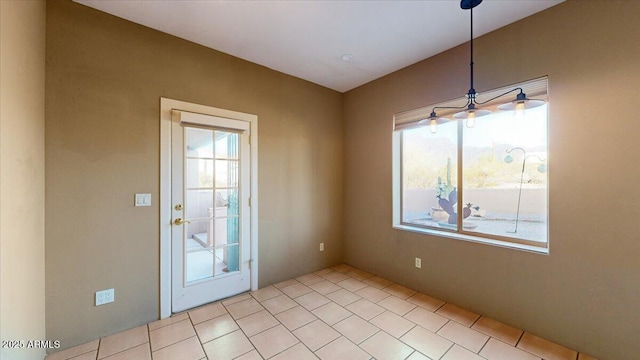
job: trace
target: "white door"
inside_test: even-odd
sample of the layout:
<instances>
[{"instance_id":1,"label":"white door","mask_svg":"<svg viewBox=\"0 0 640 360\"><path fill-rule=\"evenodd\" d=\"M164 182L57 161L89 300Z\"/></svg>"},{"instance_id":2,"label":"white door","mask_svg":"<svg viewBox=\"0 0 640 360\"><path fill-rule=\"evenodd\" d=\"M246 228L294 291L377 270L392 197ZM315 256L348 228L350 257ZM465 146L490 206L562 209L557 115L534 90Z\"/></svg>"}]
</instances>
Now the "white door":
<instances>
[{"instance_id":1,"label":"white door","mask_svg":"<svg viewBox=\"0 0 640 360\"><path fill-rule=\"evenodd\" d=\"M171 223L172 312L177 312L250 290L251 285L250 270L250 186L251 157L249 144L250 128L248 122L182 111L173 110L171 128Z\"/></svg>"}]
</instances>

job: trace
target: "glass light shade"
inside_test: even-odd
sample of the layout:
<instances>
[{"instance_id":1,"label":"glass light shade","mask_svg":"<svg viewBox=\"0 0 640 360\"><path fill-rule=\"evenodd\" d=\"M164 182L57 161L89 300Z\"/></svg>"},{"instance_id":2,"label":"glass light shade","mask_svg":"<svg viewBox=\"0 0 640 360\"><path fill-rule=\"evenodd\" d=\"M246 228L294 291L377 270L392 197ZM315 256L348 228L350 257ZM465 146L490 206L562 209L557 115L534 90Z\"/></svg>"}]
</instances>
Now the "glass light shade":
<instances>
[{"instance_id":1,"label":"glass light shade","mask_svg":"<svg viewBox=\"0 0 640 360\"><path fill-rule=\"evenodd\" d=\"M466 126L466 127L471 128L475 127L475 111L469 111L467 115Z\"/></svg>"},{"instance_id":2,"label":"glass light shade","mask_svg":"<svg viewBox=\"0 0 640 360\"><path fill-rule=\"evenodd\" d=\"M424 126L429 125L430 129L430 132L434 134L437 133L437 125L443 124L449 121L449 120L450 119L441 117L433 116L428 117L430 118L423 119L419 121L418 120L418 124Z\"/></svg>"},{"instance_id":3,"label":"glass light shade","mask_svg":"<svg viewBox=\"0 0 640 360\"><path fill-rule=\"evenodd\" d=\"M505 155L504 162L508 164L512 162L513 162L513 157L511 155L507 155L506 157Z\"/></svg>"},{"instance_id":4,"label":"glass light shade","mask_svg":"<svg viewBox=\"0 0 640 360\"><path fill-rule=\"evenodd\" d=\"M545 164L541 164L541 166L540 164L537 170L541 173L545 173L546 171L546 166Z\"/></svg>"},{"instance_id":5,"label":"glass light shade","mask_svg":"<svg viewBox=\"0 0 640 360\"><path fill-rule=\"evenodd\" d=\"M434 134L437 133L437 119L431 119L430 122L430 132Z\"/></svg>"},{"instance_id":6,"label":"glass light shade","mask_svg":"<svg viewBox=\"0 0 640 360\"><path fill-rule=\"evenodd\" d=\"M474 114L474 118L476 118L484 116L491 114L491 111L482 109L475 109L471 110L467 110L454 114L454 118L459 119L468 119L469 117L469 113L473 112Z\"/></svg>"},{"instance_id":7,"label":"glass light shade","mask_svg":"<svg viewBox=\"0 0 640 360\"><path fill-rule=\"evenodd\" d=\"M541 106L547 103L543 100L529 99L525 99L523 100L517 100L504 104L499 105L497 108L502 111L515 110L520 110L529 109Z\"/></svg>"}]
</instances>

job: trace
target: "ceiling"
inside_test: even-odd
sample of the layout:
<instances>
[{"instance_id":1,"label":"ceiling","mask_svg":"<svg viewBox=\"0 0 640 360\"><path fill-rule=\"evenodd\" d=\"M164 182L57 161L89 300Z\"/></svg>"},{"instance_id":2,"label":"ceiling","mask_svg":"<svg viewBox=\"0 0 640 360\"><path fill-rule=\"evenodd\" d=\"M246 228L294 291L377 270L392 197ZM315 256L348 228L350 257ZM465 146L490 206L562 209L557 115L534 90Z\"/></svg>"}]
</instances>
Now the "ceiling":
<instances>
[{"instance_id":1,"label":"ceiling","mask_svg":"<svg viewBox=\"0 0 640 360\"><path fill-rule=\"evenodd\" d=\"M458 0L389 1L269 0L132 0L124 1L102 0L74 0L79 3L149 27L338 91L344 92L468 41L469 37L469 11L460 9ZM564 0L486 0L474 9L474 37L482 35L562 2ZM347 53L351 59L342 59Z\"/></svg>"}]
</instances>

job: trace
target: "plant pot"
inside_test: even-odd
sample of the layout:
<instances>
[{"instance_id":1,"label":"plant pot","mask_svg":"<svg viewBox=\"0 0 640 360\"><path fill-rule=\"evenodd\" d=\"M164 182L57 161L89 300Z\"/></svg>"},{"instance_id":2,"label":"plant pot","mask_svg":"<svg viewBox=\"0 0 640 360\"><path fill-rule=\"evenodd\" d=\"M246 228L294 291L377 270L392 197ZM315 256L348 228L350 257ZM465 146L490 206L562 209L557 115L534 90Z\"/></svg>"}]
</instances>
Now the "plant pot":
<instances>
[{"instance_id":1,"label":"plant pot","mask_svg":"<svg viewBox=\"0 0 640 360\"><path fill-rule=\"evenodd\" d=\"M445 212L442 208L438 207L432 207L431 210L430 215L433 220L439 222L447 222L449 218L449 214Z\"/></svg>"}]
</instances>

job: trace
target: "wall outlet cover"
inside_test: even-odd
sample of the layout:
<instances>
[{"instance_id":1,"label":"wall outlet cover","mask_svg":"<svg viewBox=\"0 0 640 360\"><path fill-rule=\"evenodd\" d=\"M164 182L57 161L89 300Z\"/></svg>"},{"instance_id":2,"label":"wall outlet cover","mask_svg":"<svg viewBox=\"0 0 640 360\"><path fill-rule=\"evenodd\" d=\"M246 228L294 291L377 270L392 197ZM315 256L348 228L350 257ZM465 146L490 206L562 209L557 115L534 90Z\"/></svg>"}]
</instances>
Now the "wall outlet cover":
<instances>
[{"instance_id":1,"label":"wall outlet cover","mask_svg":"<svg viewBox=\"0 0 640 360\"><path fill-rule=\"evenodd\" d=\"M103 290L95 292L95 306L98 306L113 302L114 302L115 298L114 289L112 288L110 289Z\"/></svg>"}]
</instances>

